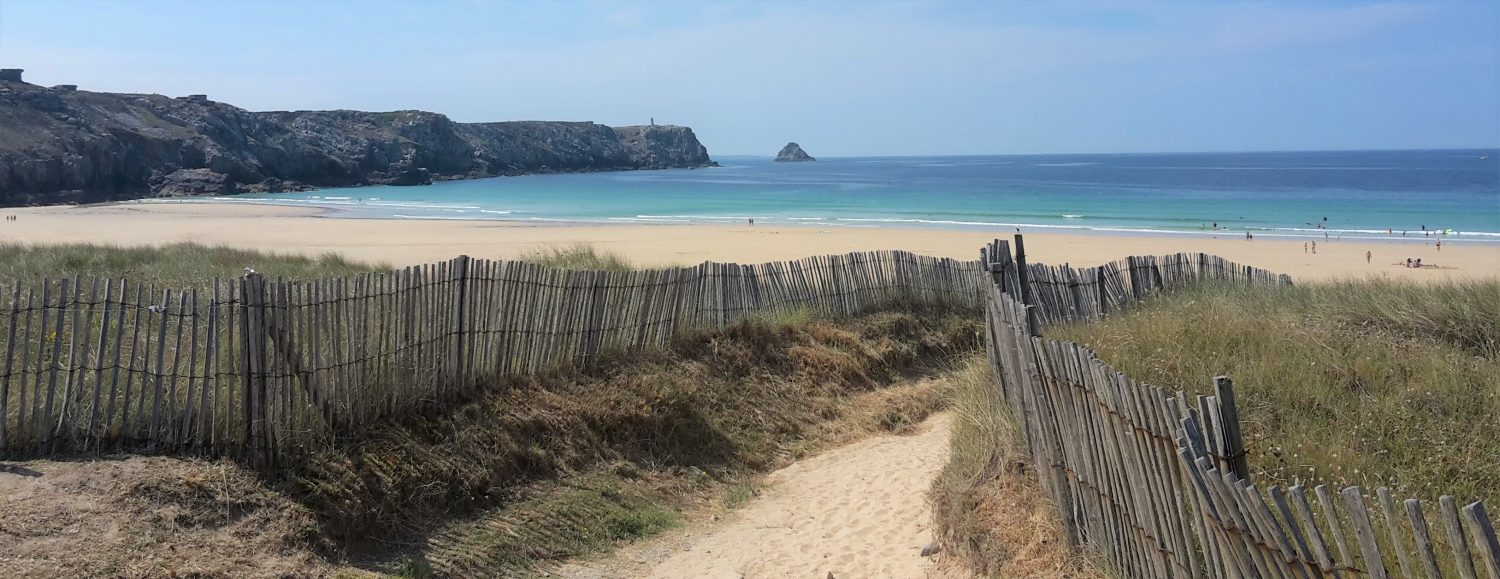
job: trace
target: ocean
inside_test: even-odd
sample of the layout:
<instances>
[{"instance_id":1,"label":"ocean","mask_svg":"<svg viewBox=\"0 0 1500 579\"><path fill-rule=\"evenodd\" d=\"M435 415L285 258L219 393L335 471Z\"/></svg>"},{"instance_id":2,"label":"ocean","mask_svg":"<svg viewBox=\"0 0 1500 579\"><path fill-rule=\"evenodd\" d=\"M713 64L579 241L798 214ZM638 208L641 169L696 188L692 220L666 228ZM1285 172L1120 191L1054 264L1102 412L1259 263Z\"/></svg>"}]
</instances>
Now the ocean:
<instances>
[{"instance_id":1,"label":"ocean","mask_svg":"<svg viewBox=\"0 0 1500 579\"><path fill-rule=\"evenodd\" d=\"M820 227L901 227L997 230L1212 235L1252 233L1257 236L1380 239L1423 239L1423 230L1443 232L1445 240L1500 243L1500 156L1491 150L1387 151L823 158L811 163L777 163L761 157L717 157L719 168L519 176L442 182L420 187L379 186L213 198L210 202L265 203L325 208L329 217L399 219L501 220L534 223L684 224L701 223L747 223Z\"/></svg>"}]
</instances>

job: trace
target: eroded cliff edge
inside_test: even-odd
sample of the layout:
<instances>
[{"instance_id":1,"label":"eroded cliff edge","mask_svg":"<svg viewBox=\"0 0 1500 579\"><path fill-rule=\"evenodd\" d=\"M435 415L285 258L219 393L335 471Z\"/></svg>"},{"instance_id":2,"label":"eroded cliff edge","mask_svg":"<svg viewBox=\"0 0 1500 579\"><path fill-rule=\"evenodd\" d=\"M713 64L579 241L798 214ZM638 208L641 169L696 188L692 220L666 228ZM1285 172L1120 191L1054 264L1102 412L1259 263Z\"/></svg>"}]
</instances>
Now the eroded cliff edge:
<instances>
[{"instance_id":1,"label":"eroded cliff edge","mask_svg":"<svg viewBox=\"0 0 1500 579\"><path fill-rule=\"evenodd\" d=\"M419 184L437 180L537 173L704 167L714 164L690 127L657 125L613 127L587 122L526 121L459 124L440 114L420 111L374 112L346 111L253 112L202 97L174 98L158 95L87 92L66 85L50 88L0 79L0 205L71 203L163 196L287 191L371 184Z\"/></svg>"}]
</instances>

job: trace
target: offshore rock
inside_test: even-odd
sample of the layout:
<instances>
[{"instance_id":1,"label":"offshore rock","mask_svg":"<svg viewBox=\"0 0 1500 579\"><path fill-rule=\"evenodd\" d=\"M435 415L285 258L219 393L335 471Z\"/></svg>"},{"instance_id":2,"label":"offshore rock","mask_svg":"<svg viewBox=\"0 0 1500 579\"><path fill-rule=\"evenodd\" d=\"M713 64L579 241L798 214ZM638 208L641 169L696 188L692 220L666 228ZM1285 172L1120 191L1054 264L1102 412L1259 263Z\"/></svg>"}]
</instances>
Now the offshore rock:
<instances>
[{"instance_id":1,"label":"offshore rock","mask_svg":"<svg viewBox=\"0 0 1500 579\"><path fill-rule=\"evenodd\" d=\"M790 142L783 147L776 157L774 161L783 162L815 161L816 159L807 154L796 142Z\"/></svg>"},{"instance_id":2,"label":"offshore rock","mask_svg":"<svg viewBox=\"0 0 1500 579\"><path fill-rule=\"evenodd\" d=\"M163 95L103 93L0 80L0 206L104 201L166 195L213 195L234 192L271 192L376 184L415 185L444 180L538 173L705 167L715 165L691 128L666 125L611 127L594 123L537 121L458 123L441 114L419 111L365 112L344 110L253 112L216 101L171 98Z\"/></svg>"}]
</instances>

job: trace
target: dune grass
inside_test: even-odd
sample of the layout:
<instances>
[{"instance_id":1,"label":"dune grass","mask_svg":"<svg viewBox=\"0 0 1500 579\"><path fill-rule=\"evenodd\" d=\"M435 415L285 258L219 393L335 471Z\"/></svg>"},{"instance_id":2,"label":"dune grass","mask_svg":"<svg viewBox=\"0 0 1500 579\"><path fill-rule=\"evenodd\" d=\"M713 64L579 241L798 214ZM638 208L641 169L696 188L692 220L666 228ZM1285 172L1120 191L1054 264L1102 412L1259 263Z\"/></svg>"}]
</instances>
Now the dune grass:
<instances>
[{"instance_id":1,"label":"dune grass","mask_svg":"<svg viewBox=\"0 0 1500 579\"><path fill-rule=\"evenodd\" d=\"M913 376L936 371L944 360L977 349L980 334L973 311L929 309L909 312L878 312L844 320L798 314L779 319L750 318L727 327L679 337L670 348L609 355L595 368L504 377L484 394L455 408L434 409L375 428L360 439L315 454L288 473L293 494L319 515L329 536L351 551L388 557L391 543L427 545L411 551L394 567L376 564L388 572L428 569L441 576L467 576L484 570L523 575L556 561L609 549L615 542L654 534L676 523L679 510L694 502L739 506L755 494L757 476L817 448L863 433L899 430L919 422L945 402L937 386Z\"/></svg>"},{"instance_id":2,"label":"dune grass","mask_svg":"<svg viewBox=\"0 0 1500 579\"><path fill-rule=\"evenodd\" d=\"M957 362L945 376L949 384L949 408L953 415L950 460L935 479L930 494L937 526L935 534L943 540L946 548L960 554L975 571L987 577L1090 578L1107 576L1089 553L1070 550L1054 504L1041 489L1023 438L998 387L997 378L983 354L974 354Z\"/></svg>"},{"instance_id":3,"label":"dune grass","mask_svg":"<svg viewBox=\"0 0 1500 579\"><path fill-rule=\"evenodd\" d=\"M1482 281L1418 284L1371 280L1331 282L1289 287L1204 286L1164 296L1101 322L1051 328L1047 335L1092 346L1106 362L1136 379L1197 394L1209 393L1213 376L1227 375L1234 379L1254 481L1264 484L1310 484L1388 486L1401 495L1429 498L1451 493L1463 501L1500 498L1500 430L1495 429L1500 403L1500 281Z\"/></svg>"},{"instance_id":4,"label":"dune grass","mask_svg":"<svg viewBox=\"0 0 1500 579\"><path fill-rule=\"evenodd\" d=\"M309 279L367 272L390 271L390 266L384 264L355 262L332 252L315 258L289 254L281 254L191 243L128 247L88 244L28 245L0 243L0 281L70 278L127 278L133 282L178 288L206 287L215 278L230 278L242 275L247 266L270 278Z\"/></svg>"},{"instance_id":5,"label":"dune grass","mask_svg":"<svg viewBox=\"0 0 1500 579\"><path fill-rule=\"evenodd\" d=\"M587 243L575 243L567 245L546 247L523 256L521 260L561 269L573 270L623 272L637 269L628 259L618 253L600 250Z\"/></svg>"}]
</instances>

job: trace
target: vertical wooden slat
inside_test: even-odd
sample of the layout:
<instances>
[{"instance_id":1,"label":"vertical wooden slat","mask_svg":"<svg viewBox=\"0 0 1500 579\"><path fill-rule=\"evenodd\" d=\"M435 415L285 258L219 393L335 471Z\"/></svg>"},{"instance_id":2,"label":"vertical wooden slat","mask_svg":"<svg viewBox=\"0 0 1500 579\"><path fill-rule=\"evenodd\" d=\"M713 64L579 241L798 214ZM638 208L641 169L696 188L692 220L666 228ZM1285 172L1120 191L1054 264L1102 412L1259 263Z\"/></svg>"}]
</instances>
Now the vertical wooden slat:
<instances>
[{"instance_id":1,"label":"vertical wooden slat","mask_svg":"<svg viewBox=\"0 0 1500 579\"><path fill-rule=\"evenodd\" d=\"M175 441L175 446L180 447L186 445L193 431L195 385L197 386L199 345L198 336L199 327L198 304L198 294L196 289L191 289L189 295L188 306L186 312L190 329L189 344L188 375L185 396L183 400L183 413L180 430Z\"/></svg>"},{"instance_id":2,"label":"vertical wooden slat","mask_svg":"<svg viewBox=\"0 0 1500 579\"><path fill-rule=\"evenodd\" d=\"M0 366L0 379L0 456L6 456L9 451L7 432L10 413L9 401L11 388L17 329L21 322L18 315L21 310L20 299L22 295L22 287L19 282L14 285L10 302L5 356L3 366ZM22 390L23 398L20 405L21 416L24 416L24 387ZM16 427L18 433L24 428L22 422L17 422ZM27 313L27 323L29 332L30 309L28 302ZM24 342L22 347L23 357L27 347ZM22 369L26 365L24 359L21 363ZM25 337L22 341L29 341L29 337Z\"/></svg>"},{"instance_id":3,"label":"vertical wooden slat","mask_svg":"<svg viewBox=\"0 0 1500 579\"><path fill-rule=\"evenodd\" d=\"M131 394L135 376L137 372L135 366L135 359L150 348L143 348L140 338L143 325L141 321L142 313L145 308L146 285L137 286L135 300L129 309L133 312L131 325L132 329L132 336L129 342L131 351L130 357L125 362L126 381L123 389L120 418L120 425L116 432L117 447L122 446L130 436ZM117 379L116 374L112 379L112 388ZM137 406L144 397L140 395L137 402ZM117 363L116 372L121 367ZM149 331L146 337L149 343Z\"/></svg>"},{"instance_id":4,"label":"vertical wooden slat","mask_svg":"<svg viewBox=\"0 0 1500 579\"><path fill-rule=\"evenodd\" d=\"M1378 487L1377 492L1377 499L1381 509L1390 544L1396 553L1403 578L1410 579L1414 577L1409 560L1399 528L1398 519L1390 489L1386 487Z\"/></svg>"},{"instance_id":5,"label":"vertical wooden slat","mask_svg":"<svg viewBox=\"0 0 1500 579\"><path fill-rule=\"evenodd\" d=\"M82 291L82 283L75 284L69 315L70 323L68 359L65 378L65 393L55 429L54 438L61 437L66 441L70 439L77 440L78 422L81 418L81 404L89 347L89 334L92 330L92 320L98 296L98 278L93 276L86 313L80 315L79 299ZM59 441L54 440L53 451L57 450ZM85 319L80 323L80 316Z\"/></svg>"},{"instance_id":6,"label":"vertical wooden slat","mask_svg":"<svg viewBox=\"0 0 1500 579\"><path fill-rule=\"evenodd\" d=\"M93 395L86 435L82 448L87 449L92 442L96 451L99 447L99 440L102 436L99 430L99 422L100 406L103 401L103 385L108 355L109 337L113 312L111 300L114 294L114 279L106 279L103 307L103 311L94 361ZM0 409L5 409L5 404L0 401ZM0 441L0 449L4 446ZM4 424L0 424L1 431Z\"/></svg>"},{"instance_id":7,"label":"vertical wooden slat","mask_svg":"<svg viewBox=\"0 0 1500 579\"><path fill-rule=\"evenodd\" d=\"M1478 554L1491 579L1500 579L1500 542L1497 542L1496 531L1487 513L1482 501L1477 501L1466 506L1462 510L1465 520L1478 548Z\"/></svg>"},{"instance_id":8,"label":"vertical wooden slat","mask_svg":"<svg viewBox=\"0 0 1500 579\"><path fill-rule=\"evenodd\" d=\"M177 409L178 401L178 383L181 372L181 365L183 357L183 342L184 326L187 319L185 312L187 305L188 292L183 291L178 294L179 307L176 311L176 337L173 348L171 374L166 398L167 402L164 419L164 427L155 435L164 438L168 448L174 448L177 440L173 422L178 416Z\"/></svg>"},{"instance_id":9,"label":"vertical wooden slat","mask_svg":"<svg viewBox=\"0 0 1500 579\"><path fill-rule=\"evenodd\" d=\"M1403 504L1409 521L1412 528L1416 546L1416 555L1426 572L1428 579L1440 579L1442 575L1431 539L1428 524L1421 508L1421 502L1417 499L1406 499Z\"/></svg>"},{"instance_id":10,"label":"vertical wooden slat","mask_svg":"<svg viewBox=\"0 0 1500 579\"><path fill-rule=\"evenodd\" d=\"M61 363L61 347L64 340L64 320L67 310L67 298L70 280L62 277L59 281L57 298L55 323L51 334L46 334L44 325L44 336L53 348L51 354L47 361L47 380L44 413L36 424L39 443L51 447L54 441L55 430L51 430L56 395L58 370ZM40 369L37 377L39 389L42 381ZM39 392L37 399L42 399Z\"/></svg>"},{"instance_id":11,"label":"vertical wooden slat","mask_svg":"<svg viewBox=\"0 0 1500 579\"><path fill-rule=\"evenodd\" d=\"M162 293L161 303L154 312L160 320L158 327L156 358L154 369L155 378L153 382L151 399L151 411L146 436L146 452L155 452L160 422L160 409L164 393L164 384L166 376L164 369L167 349L166 343L169 323L169 307L172 290L166 288Z\"/></svg>"},{"instance_id":12,"label":"vertical wooden slat","mask_svg":"<svg viewBox=\"0 0 1500 579\"><path fill-rule=\"evenodd\" d=\"M1359 487L1352 486L1346 488L1341 491L1347 505L1350 524L1353 529L1364 560L1366 573L1373 579L1386 579L1388 575L1383 558L1378 546L1376 535L1367 512Z\"/></svg>"},{"instance_id":13,"label":"vertical wooden slat","mask_svg":"<svg viewBox=\"0 0 1500 579\"><path fill-rule=\"evenodd\" d=\"M7 456L9 448L7 434L10 412L10 407L9 403L17 329L20 324L18 314L20 310L20 299L22 287L19 282L13 286L9 309L9 313L6 332L6 347L4 360L0 367L0 456Z\"/></svg>"},{"instance_id":14,"label":"vertical wooden slat","mask_svg":"<svg viewBox=\"0 0 1500 579\"><path fill-rule=\"evenodd\" d=\"M1439 499L1440 509L1448 539L1449 547L1453 554L1455 561L1455 566L1462 579L1477 579L1469 548L1460 520L1455 498L1451 496L1445 495Z\"/></svg>"},{"instance_id":15,"label":"vertical wooden slat","mask_svg":"<svg viewBox=\"0 0 1500 579\"><path fill-rule=\"evenodd\" d=\"M1316 559L1324 573L1331 576L1338 577L1333 561L1302 486L1298 485L1289 489L1296 512L1296 516L1307 535L1308 541L1313 549Z\"/></svg>"},{"instance_id":16,"label":"vertical wooden slat","mask_svg":"<svg viewBox=\"0 0 1500 579\"><path fill-rule=\"evenodd\" d=\"M218 304L219 300L219 279L215 277L213 283L207 306L207 320L204 364L204 379L200 397L198 420L196 425L194 445L202 452L208 450L208 445L212 444L215 420L212 414L216 407L211 396L216 397L222 385L219 376L219 343L220 321Z\"/></svg>"}]
</instances>

